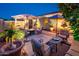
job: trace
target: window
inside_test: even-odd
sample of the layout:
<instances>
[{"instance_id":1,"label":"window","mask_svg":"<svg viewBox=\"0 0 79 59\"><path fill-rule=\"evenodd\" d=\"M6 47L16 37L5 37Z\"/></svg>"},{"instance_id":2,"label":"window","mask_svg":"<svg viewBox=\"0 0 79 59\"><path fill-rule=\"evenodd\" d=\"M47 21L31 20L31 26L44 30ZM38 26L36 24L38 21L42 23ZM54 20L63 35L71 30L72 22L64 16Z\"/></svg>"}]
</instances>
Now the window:
<instances>
[{"instance_id":1,"label":"window","mask_svg":"<svg viewBox=\"0 0 79 59\"><path fill-rule=\"evenodd\" d=\"M17 21L24 21L24 19L17 19Z\"/></svg>"}]
</instances>

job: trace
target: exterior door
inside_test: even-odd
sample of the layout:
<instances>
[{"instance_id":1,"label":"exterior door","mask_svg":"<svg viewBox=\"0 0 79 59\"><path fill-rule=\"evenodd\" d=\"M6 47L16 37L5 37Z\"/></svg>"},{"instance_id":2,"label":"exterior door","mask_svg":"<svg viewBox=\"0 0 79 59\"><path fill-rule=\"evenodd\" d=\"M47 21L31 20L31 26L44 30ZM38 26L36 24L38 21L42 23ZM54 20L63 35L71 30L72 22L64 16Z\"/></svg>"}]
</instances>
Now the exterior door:
<instances>
[{"instance_id":1,"label":"exterior door","mask_svg":"<svg viewBox=\"0 0 79 59\"><path fill-rule=\"evenodd\" d=\"M33 22L31 18L29 21L29 29L31 29L33 25Z\"/></svg>"}]
</instances>

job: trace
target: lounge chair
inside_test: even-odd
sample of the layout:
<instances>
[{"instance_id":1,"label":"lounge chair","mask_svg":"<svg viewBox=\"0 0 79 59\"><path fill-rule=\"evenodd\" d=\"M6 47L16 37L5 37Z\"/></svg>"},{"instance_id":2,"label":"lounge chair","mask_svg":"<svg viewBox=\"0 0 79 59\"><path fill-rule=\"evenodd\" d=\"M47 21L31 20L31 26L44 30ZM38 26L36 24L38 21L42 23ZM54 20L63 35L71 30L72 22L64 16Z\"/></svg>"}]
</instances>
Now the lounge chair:
<instances>
[{"instance_id":1,"label":"lounge chair","mask_svg":"<svg viewBox=\"0 0 79 59\"><path fill-rule=\"evenodd\" d=\"M42 56L43 54L41 48L40 42L35 41L37 40L32 39L31 41L33 50L36 55L38 56Z\"/></svg>"},{"instance_id":2,"label":"lounge chair","mask_svg":"<svg viewBox=\"0 0 79 59\"><path fill-rule=\"evenodd\" d=\"M39 42L41 41L37 41L32 39L31 41L33 49L33 50L37 56L44 56L49 55L50 51L51 50L47 48L50 48L45 44Z\"/></svg>"},{"instance_id":3,"label":"lounge chair","mask_svg":"<svg viewBox=\"0 0 79 59\"><path fill-rule=\"evenodd\" d=\"M63 39L62 42L63 43L70 45L71 44L69 44L67 39L69 38L69 32L66 30L60 30L57 36Z\"/></svg>"}]
</instances>

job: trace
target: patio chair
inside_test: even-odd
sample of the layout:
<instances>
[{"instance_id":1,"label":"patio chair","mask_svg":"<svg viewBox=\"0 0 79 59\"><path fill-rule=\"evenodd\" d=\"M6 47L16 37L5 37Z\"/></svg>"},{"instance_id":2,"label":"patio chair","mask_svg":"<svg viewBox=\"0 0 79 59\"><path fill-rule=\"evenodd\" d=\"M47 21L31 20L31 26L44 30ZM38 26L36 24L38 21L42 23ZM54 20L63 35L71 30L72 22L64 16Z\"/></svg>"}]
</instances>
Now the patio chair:
<instances>
[{"instance_id":1,"label":"patio chair","mask_svg":"<svg viewBox=\"0 0 79 59\"><path fill-rule=\"evenodd\" d=\"M60 30L58 34L58 38L59 37L63 39L62 42L62 43L70 45L68 42L69 34L70 33L66 30Z\"/></svg>"},{"instance_id":2,"label":"patio chair","mask_svg":"<svg viewBox=\"0 0 79 59\"><path fill-rule=\"evenodd\" d=\"M25 34L25 37L28 37L30 33L28 30L24 30Z\"/></svg>"},{"instance_id":3,"label":"patio chair","mask_svg":"<svg viewBox=\"0 0 79 59\"><path fill-rule=\"evenodd\" d=\"M36 28L35 33L38 34L42 33L42 29L37 29Z\"/></svg>"},{"instance_id":4,"label":"patio chair","mask_svg":"<svg viewBox=\"0 0 79 59\"><path fill-rule=\"evenodd\" d=\"M48 46L42 43L39 42L41 41L38 42L32 39L31 41L34 53L38 56L46 56L47 54L47 57L50 53L50 50Z\"/></svg>"},{"instance_id":5,"label":"patio chair","mask_svg":"<svg viewBox=\"0 0 79 59\"><path fill-rule=\"evenodd\" d=\"M43 56L43 54L41 48L40 42L35 41L37 40L32 39L31 42L34 53L38 56Z\"/></svg>"}]
</instances>

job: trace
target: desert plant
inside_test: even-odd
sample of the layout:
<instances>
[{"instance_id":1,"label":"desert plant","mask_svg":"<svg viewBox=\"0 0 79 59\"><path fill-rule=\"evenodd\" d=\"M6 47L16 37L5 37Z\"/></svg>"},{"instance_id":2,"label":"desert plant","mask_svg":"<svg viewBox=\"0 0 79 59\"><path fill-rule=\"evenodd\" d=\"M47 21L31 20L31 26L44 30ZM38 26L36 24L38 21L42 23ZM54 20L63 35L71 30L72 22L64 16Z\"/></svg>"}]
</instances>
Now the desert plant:
<instances>
[{"instance_id":1,"label":"desert plant","mask_svg":"<svg viewBox=\"0 0 79 59\"><path fill-rule=\"evenodd\" d=\"M7 30L5 34L6 34L6 42L12 42L12 38L15 33L14 30L10 30L12 29L8 30Z\"/></svg>"},{"instance_id":2,"label":"desert plant","mask_svg":"<svg viewBox=\"0 0 79 59\"><path fill-rule=\"evenodd\" d=\"M14 37L19 40L22 40L24 38L25 34L22 30L15 30L15 32Z\"/></svg>"},{"instance_id":3,"label":"desert plant","mask_svg":"<svg viewBox=\"0 0 79 59\"><path fill-rule=\"evenodd\" d=\"M5 30L4 32L0 32L0 38L5 37Z\"/></svg>"},{"instance_id":4,"label":"desert plant","mask_svg":"<svg viewBox=\"0 0 79 59\"><path fill-rule=\"evenodd\" d=\"M7 30L6 34L7 33L6 41L8 42L12 42L14 40L22 40L24 38L25 34L22 30Z\"/></svg>"},{"instance_id":5,"label":"desert plant","mask_svg":"<svg viewBox=\"0 0 79 59\"><path fill-rule=\"evenodd\" d=\"M6 31L6 37L5 41L6 39L6 44L9 43L9 48L12 49L16 48L16 45L13 43L16 42L18 41L16 40L22 41L22 39L23 39L25 34L24 33L23 31L19 30L12 30L10 29ZM18 44L19 43L17 43L17 44Z\"/></svg>"}]
</instances>

